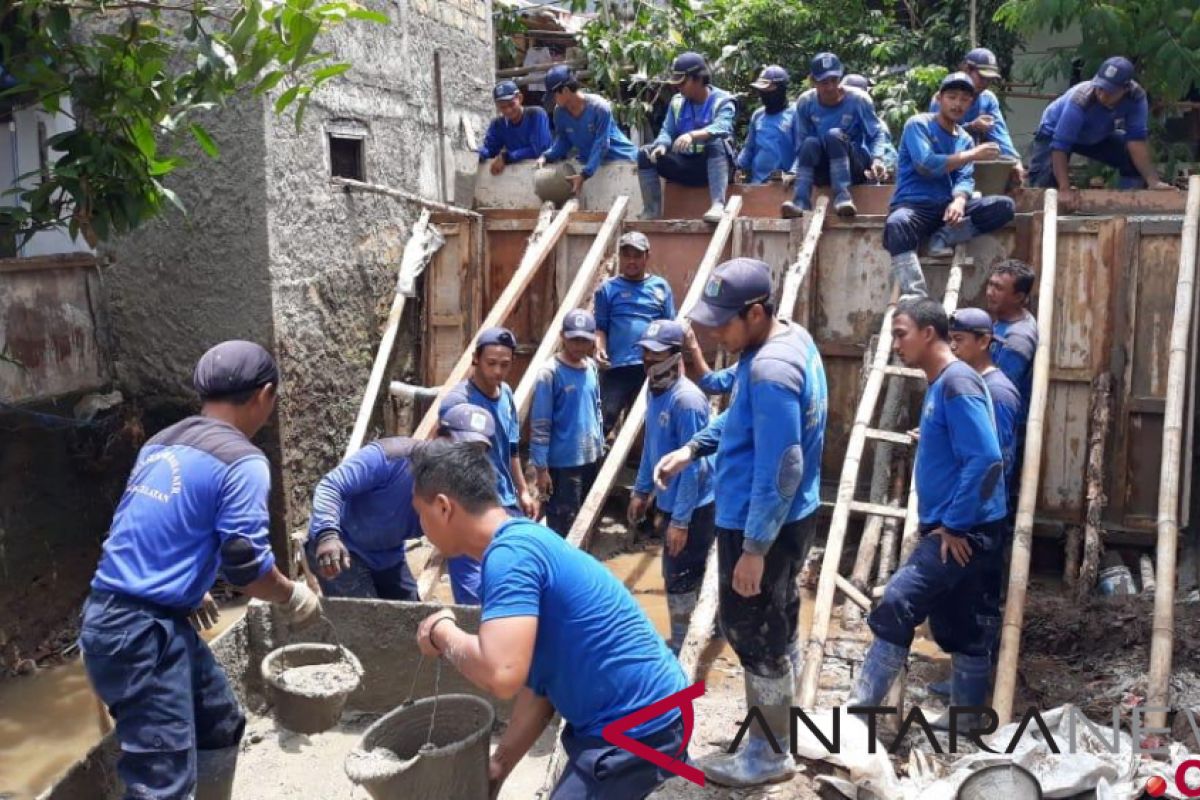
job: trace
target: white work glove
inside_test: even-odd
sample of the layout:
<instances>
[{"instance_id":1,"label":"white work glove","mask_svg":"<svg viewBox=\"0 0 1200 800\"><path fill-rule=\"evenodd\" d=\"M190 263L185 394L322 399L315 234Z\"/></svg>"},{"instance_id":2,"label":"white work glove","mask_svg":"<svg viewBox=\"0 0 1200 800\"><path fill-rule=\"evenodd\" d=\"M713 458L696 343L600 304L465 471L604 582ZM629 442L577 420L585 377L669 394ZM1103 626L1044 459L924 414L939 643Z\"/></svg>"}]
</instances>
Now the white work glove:
<instances>
[{"instance_id":1,"label":"white work glove","mask_svg":"<svg viewBox=\"0 0 1200 800\"><path fill-rule=\"evenodd\" d=\"M667 152L667 148L662 145L658 145L651 150L648 156L651 163L656 163L659 158Z\"/></svg>"},{"instance_id":2,"label":"white work glove","mask_svg":"<svg viewBox=\"0 0 1200 800\"><path fill-rule=\"evenodd\" d=\"M293 581L293 589L290 597L284 606L291 624L297 627L302 627L309 623L314 621L321 611L321 605L319 597L301 580Z\"/></svg>"}]
</instances>

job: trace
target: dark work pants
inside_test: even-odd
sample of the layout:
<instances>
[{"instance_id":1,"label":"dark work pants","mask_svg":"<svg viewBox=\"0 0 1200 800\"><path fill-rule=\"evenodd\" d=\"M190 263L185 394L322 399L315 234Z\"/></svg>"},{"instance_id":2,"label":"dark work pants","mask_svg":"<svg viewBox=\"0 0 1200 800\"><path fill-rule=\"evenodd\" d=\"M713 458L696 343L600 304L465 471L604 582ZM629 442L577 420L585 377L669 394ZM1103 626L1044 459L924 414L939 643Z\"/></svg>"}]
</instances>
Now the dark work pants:
<instances>
[{"instance_id":1,"label":"dark work pants","mask_svg":"<svg viewBox=\"0 0 1200 800\"><path fill-rule=\"evenodd\" d=\"M1008 561L1008 547L1012 540L1015 518L1011 512L1005 522L1005 526L994 557L987 560L983 566L982 592L979 621L984 630L994 663L998 655L999 643L1001 632L1005 583Z\"/></svg>"},{"instance_id":2,"label":"dark work pants","mask_svg":"<svg viewBox=\"0 0 1200 800\"><path fill-rule=\"evenodd\" d=\"M719 575L719 623L722 634L733 648L745 670L759 677L776 678L791 674L792 667L788 653L797 636L800 605L797 578L804 565L816 528L815 515L782 526L776 539L766 554L760 594L747 598L735 592L732 585L733 571L743 551L744 532L717 527Z\"/></svg>"},{"instance_id":3,"label":"dark work pants","mask_svg":"<svg viewBox=\"0 0 1200 800\"><path fill-rule=\"evenodd\" d=\"M602 738L576 735L568 723L562 735L562 743L568 759L565 769L551 796L551 800L641 800L673 775L634 754L611 744ZM678 751L685 745L683 723L681 717L664 729L637 740L683 763L691 763L687 753Z\"/></svg>"},{"instance_id":4,"label":"dark work pants","mask_svg":"<svg viewBox=\"0 0 1200 800\"><path fill-rule=\"evenodd\" d=\"M887 217L884 230L884 246L892 256L917 250L921 242L944 225L943 216L949 203L928 205L901 205L892 208ZM1014 218L1015 206L1012 199L1003 195L993 195L969 200L966 205L965 214L972 222L977 234L987 233L1002 227Z\"/></svg>"},{"instance_id":5,"label":"dark work pants","mask_svg":"<svg viewBox=\"0 0 1200 800\"><path fill-rule=\"evenodd\" d=\"M638 170L656 170L659 176L668 181L691 187L705 187L709 185L708 161L713 158L724 159L728 165L731 161L728 151L723 142L714 142L701 153L693 154L679 153L671 150L659 156L656 162L650 162L649 155L650 146L645 146L640 149L638 155Z\"/></svg>"},{"instance_id":6,"label":"dark work pants","mask_svg":"<svg viewBox=\"0 0 1200 800\"><path fill-rule=\"evenodd\" d=\"M830 165L831 159L848 158L850 165L850 181L852 185L867 183L866 171L870 168L871 162L860 148L850 145L844 132L837 127L821 136L808 137L801 142L797 155L798 165L812 167L815 186L827 186L831 184Z\"/></svg>"},{"instance_id":7,"label":"dark work pants","mask_svg":"<svg viewBox=\"0 0 1200 800\"><path fill-rule=\"evenodd\" d=\"M351 566L330 580L322 576L316 561L316 542L310 542L306 549L310 569L317 577L323 593L327 596L408 601L419 601L416 581L410 570L405 557L390 568L373 570L352 553L350 557Z\"/></svg>"},{"instance_id":8,"label":"dark work pants","mask_svg":"<svg viewBox=\"0 0 1200 800\"><path fill-rule=\"evenodd\" d=\"M711 502L694 510L688 528L687 543L678 556L671 556L663 549L662 564L665 589L668 594L680 594L698 590L703 580L707 557L715 536L715 503ZM664 538L670 522L670 514L660 514L658 533Z\"/></svg>"},{"instance_id":9,"label":"dark work pants","mask_svg":"<svg viewBox=\"0 0 1200 800\"><path fill-rule=\"evenodd\" d=\"M1089 145L1077 144L1073 147L1073 152L1117 169L1120 176L1120 188L1125 189L1145 188L1145 182L1135 167L1129 154L1126 141L1123 135L1114 133L1097 143ZM1050 138L1035 138L1029 149L1030 167L1028 177L1030 186L1045 188L1057 187L1057 182L1053 174L1051 142Z\"/></svg>"},{"instance_id":10,"label":"dark work pants","mask_svg":"<svg viewBox=\"0 0 1200 800\"><path fill-rule=\"evenodd\" d=\"M126 799L183 800L191 798L196 786L196 751L224 749L239 744L247 722L221 668L189 623L184 612L105 592L93 591L84 606L80 642L86 670L94 689L116 721L116 735L122 751L116 770L126 786Z\"/></svg>"},{"instance_id":11,"label":"dark work pants","mask_svg":"<svg viewBox=\"0 0 1200 800\"><path fill-rule=\"evenodd\" d=\"M551 467L549 471L553 485L553 489L545 509L547 526L565 538L568 534L578 513L594 482L600 465L599 461L575 467Z\"/></svg>"},{"instance_id":12,"label":"dark work pants","mask_svg":"<svg viewBox=\"0 0 1200 800\"><path fill-rule=\"evenodd\" d=\"M620 415L631 407L645 380L645 372L642 363L622 366L612 367L601 373L600 389L603 424L605 436L609 434L616 425Z\"/></svg>"}]
</instances>

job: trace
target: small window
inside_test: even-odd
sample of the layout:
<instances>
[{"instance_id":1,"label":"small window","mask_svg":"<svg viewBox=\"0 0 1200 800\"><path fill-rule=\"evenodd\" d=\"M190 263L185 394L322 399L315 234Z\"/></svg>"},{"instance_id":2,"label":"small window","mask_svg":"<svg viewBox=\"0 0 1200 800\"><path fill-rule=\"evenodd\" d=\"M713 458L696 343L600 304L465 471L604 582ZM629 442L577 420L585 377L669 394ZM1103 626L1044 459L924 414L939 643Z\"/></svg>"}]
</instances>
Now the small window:
<instances>
[{"instance_id":1,"label":"small window","mask_svg":"<svg viewBox=\"0 0 1200 800\"><path fill-rule=\"evenodd\" d=\"M363 156L364 148L364 140L360 137L346 137L331 133L328 135L331 173L333 177L345 178L361 181L365 180L364 160Z\"/></svg>"}]
</instances>

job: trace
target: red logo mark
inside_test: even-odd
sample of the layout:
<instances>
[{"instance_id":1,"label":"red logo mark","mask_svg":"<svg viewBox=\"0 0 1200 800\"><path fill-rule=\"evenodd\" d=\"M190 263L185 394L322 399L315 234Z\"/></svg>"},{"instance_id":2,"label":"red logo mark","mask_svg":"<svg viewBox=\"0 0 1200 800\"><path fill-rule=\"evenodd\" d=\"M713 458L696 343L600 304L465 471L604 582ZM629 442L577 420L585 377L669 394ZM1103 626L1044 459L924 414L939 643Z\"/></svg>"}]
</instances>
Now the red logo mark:
<instances>
[{"instance_id":1,"label":"red logo mark","mask_svg":"<svg viewBox=\"0 0 1200 800\"><path fill-rule=\"evenodd\" d=\"M1187 784L1186 778L1188 771L1192 769L1200 769L1200 760L1190 759L1181 763L1176 770L1175 777L1176 790L1187 798L1200 798L1200 789L1193 788ZM1164 796L1168 788L1168 782L1160 776L1152 776L1145 785L1145 793L1155 798Z\"/></svg>"},{"instance_id":2,"label":"red logo mark","mask_svg":"<svg viewBox=\"0 0 1200 800\"><path fill-rule=\"evenodd\" d=\"M678 760L678 756L685 753L691 738L694 724L694 712L692 701L705 693L705 685L702 680L691 686L624 717L609 723L601 732L604 740L633 754L667 771L701 787L705 787L705 776L702 770ZM624 732L660 716L674 708L680 708L684 725L683 741L678 751L671 757L628 736Z\"/></svg>"}]
</instances>

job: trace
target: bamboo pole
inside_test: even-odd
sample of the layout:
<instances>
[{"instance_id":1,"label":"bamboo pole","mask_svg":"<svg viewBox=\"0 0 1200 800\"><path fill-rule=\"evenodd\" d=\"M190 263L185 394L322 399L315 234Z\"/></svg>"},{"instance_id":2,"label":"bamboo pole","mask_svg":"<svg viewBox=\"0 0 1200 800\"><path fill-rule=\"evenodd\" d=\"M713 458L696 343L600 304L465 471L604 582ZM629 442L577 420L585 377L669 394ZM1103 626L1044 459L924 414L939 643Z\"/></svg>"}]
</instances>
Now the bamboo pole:
<instances>
[{"instance_id":1,"label":"bamboo pole","mask_svg":"<svg viewBox=\"0 0 1200 800\"><path fill-rule=\"evenodd\" d=\"M829 201L828 196L822 195L817 200L810 218L809 224L796 259L788 269L785 275L778 306L779 313L790 319L794 319L794 311L801 287L807 279L819 242L827 212Z\"/></svg>"},{"instance_id":2,"label":"bamboo pole","mask_svg":"<svg viewBox=\"0 0 1200 800\"><path fill-rule=\"evenodd\" d=\"M1182 236L1173 322L1171 332L1161 465L1158 510L1156 560L1156 584L1149 672L1147 706L1164 710L1169 704L1169 683L1172 661L1181 459L1184 409L1187 403L1188 347L1195 288L1198 226L1200 222L1200 176L1191 176ZM1146 715L1148 726L1161 728L1166 726L1166 711L1155 710Z\"/></svg>"},{"instance_id":3,"label":"bamboo pole","mask_svg":"<svg viewBox=\"0 0 1200 800\"><path fill-rule=\"evenodd\" d=\"M567 314L580 306L599 273L604 267L609 243L620 228L628 203L629 197L622 195L614 203L562 300L523 376L514 393L514 397L520 418L524 418L528 411L537 377L538 367L552 357L558 343L561 329Z\"/></svg>"},{"instance_id":4,"label":"bamboo pole","mask_svg":"<svg viewBox=\"0 0 1200 800\"><path fill-rule=\"evenodd\" d=\"M1106 462L1106 449L1111 417L1110 408L1112 377L1110 373L1104 372L1093 381L1090 415L1091 426L1088 464L1087 469L1087 505L1080 560L1074 583L1075 600L1080 603L1084 602L1095 586L1099 571L1099 566L1103 550L1103 530L1102 515L1108 499L1104 491L1104 469Z\"/></svg>"},{"instance_id":5,"label":"bamboo pole","mask_svg":"<svg viewBox=\"0 0 1200 800\"><path fill-rule=\"evenodd\" d=\"M623 466L642 427L647 405L647 390L645 382L629 411L604 463L569 532L568 540L573 546L586 549L590 535L619 472ZM679 308L677 318L682 321L699 300L711 272L719 261L731 236L734 223L741 211L742 197L736 196L730 199L714 232L687 294Z\"/></svg>"},{"instance_id":6,"label":"bamboo pole","mask_svg":"<svg viewBox=\"0 0 1200 800\"><path fill-rule=\"evenodd\" d=\"M335 177L330 179L330 185L343 187L347 190L355 190L368 193L378 194L396 199L414 203L430 210L451 214L477 220L482 220L482 215L477 212L451 204L427 199L410 192L378 184L369 183L346 178Z\"/></svg>"},{"instance_id":7,"label":"bamboo pole","mask_svg":"<svg viewBox=\"0 0 1200 800\"><path fill-rule=\"evenodd\" d=\"M1005 607L993 704L1001 726L1011 721L1017 671L1017 665L1031 557L1034 514L1040 477L1042 448L1050 373L1050 348L1057 300L1056 289L1058 194L1056 189L1047 189L1043 197L1044 201L1038 324L1038 342L1033 369L1033 383L1021 476L1020 491L1013 539L1008 590Z\"/></svg>"}]
</instances>

